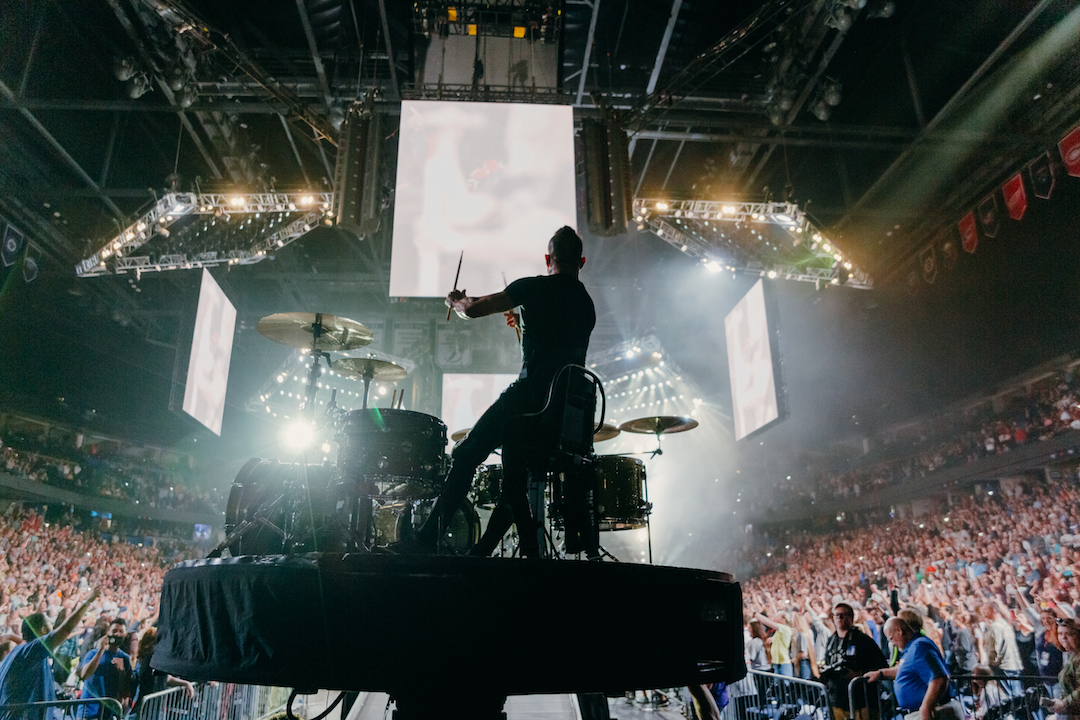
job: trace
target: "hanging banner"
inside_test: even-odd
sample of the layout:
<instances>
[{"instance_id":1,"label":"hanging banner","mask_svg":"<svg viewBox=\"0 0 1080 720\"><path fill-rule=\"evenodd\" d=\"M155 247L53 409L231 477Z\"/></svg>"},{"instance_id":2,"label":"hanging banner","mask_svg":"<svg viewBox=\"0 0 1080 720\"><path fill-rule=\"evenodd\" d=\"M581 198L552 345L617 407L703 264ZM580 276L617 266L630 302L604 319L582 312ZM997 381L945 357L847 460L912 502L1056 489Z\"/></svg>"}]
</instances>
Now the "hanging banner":
<instances>
[{"instance_id":1,"label":"hanging banner","mask_svg":"<svg viewBox=\"0 0 1080 720\"><path fill-rule=\"evenodd\" d=\"M0 248L0 257L5 267L9 267L17 261L24 247L24 234L18 230L12 225L8 224L4 233L2 248Z\"/></svg>"},{"instance_id":2,"label":"hanging banner","mask_svg":"<svg viewBox=\"0 0 1080 720\"><path fill-rule=\"evenodd\" d=\"M920 252L920 263L922 267L923 279L929 284L933 284L937 275L937 263L933 245L929 245Z\"/></svg>"},{"instance_id":3,"label":"hanging banner","mask_svg":"<svg viewBox=\"0 0 1080 720\"><path fill-rule=\"evenodd\" d=\"M984 234L988 237L992 238L996 237L997 232L999 225L999 217L996 199L996 195L992 193L983 200L978 206L979 214L979 218L984 230Z\"/></svg>"},{"instance_id":4,"label":"hanging banner","mask_svg":"<svg viewBox=\"0 0 1080 720\"><path fill-rule=\"evenodd\" d=\"M947 240L942 246L941 252L942 256L942 264L946 270L952 270L956 265L958 261L958 250L954 240Z\"/></svg>"},{"instance_id":5,"label":"hanging banner","mask_svg":"<svg viewBox=\"0 0 1080 720\"><path fill-rule=\"evenodd\" d=\"M1018 172L1002 186L1002 191L1009 217L1017 221L1021 220L1026 211L1027 205L1026 194L1022 177L1022 173Z\"/></svg>"},{"instance_id":6,"label":"hanging banner","mask_svg":"<svg viewBox=\"0 0 1080 720\"><path fill-rule=\"evenodd\" d=\"M970 212L958 222L958 228L962 242L963 249L969 253L974 253L978 243L978 235L974 212Z\"/></svg>"},{"instance_id":7,"label":"hanging banner","mask_svg":"<svg viewBox=\"0 0 1080 720\"><path fill-rule=\"evenodd\" d=\"M1080 177L1080 128L1079 126L1062 139L1058 144L1060 154L1068 174L1072 176Z\"/></svg>"},{"instance_id":8,"label":"hanging banner","mask_svg":"<svg viewBox=\"0 0 1080 720\"><path fill-rule=\"evenodd\" d=\"M1055 180L1053 166L1050 161L1048 151L1031 162L1027 168L1031 177L1033 193L1037 198L1044 199L1050 198L1055 185Z\"/></svg>"}]
</instances>

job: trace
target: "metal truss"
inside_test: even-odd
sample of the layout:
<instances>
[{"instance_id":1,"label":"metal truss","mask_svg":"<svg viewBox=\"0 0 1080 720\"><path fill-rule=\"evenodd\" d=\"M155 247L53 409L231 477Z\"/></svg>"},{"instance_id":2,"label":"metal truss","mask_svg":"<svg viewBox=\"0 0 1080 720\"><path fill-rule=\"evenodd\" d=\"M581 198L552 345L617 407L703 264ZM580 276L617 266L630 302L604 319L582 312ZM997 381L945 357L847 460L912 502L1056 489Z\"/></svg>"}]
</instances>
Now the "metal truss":
<instances>
[{"instance_id":1,"label":"metal truss","mask_svg":"<svg viewBox=\"0 0 1080 720\"><path fill-rule=\"evenodd\" d=\"M403 87L402 94L403 99L412 100L444 100L541 104L572 104L573 96L554 88L517 86L457 84L435 83L437 84L407 84Z\"/></svg>"},{"instance_id":2,"label":"metal truss","mask_svg":"<svg viewBox=\"0 0 1080 720\"><path fill-rule=\"evenodd\" d=\"M545 42L553 42L557 40L561 16L555 13L551 3L534 0L488 0L481 2L434 0L424 0L414 3L414 29L426 38L433 34L494 36L539 39Z\"/></svg>"},{"instance_id":3,"label":"metal truss","mask_svg":"<svg viewBox=\"0 0 1080 720\"><path fill-rule=\"evenodd\" d=\"M731 202L696 200L669 200L646 198L635 198L634 203L634 216L646 214L653 216L736 222L746 225L753 223L768 223L778 225L802 232L809 223L805 215L795 203L779 202Z\"/></svg>"},{"instance_id":4,"label":"metal truss","mask_svg":"<svg viewBox=\"0 0 1080 720\"><path fill-rule=\"evenodd\" d=\"M872 279L860 270L846 268L842 259L828 253L824 248L834 249L822 238L820 242L816 241L806 250L811 253L811 262L818 261L825 265L804 264L796 265L785 262L770 264L757 260L748 261L743 264L733 264L722 262L715 257L717 249L711 244L682 231L658 215L640 220L659 238L691 257L699 258L710 269L717 272L726 271L764 277L814 283L816 285L831 284L870 290L873 286Z\"/></svg>"},{"instance_id":5,"label":"metal truss","mask_svg":"<svg viewBox=\"0 0 1080 720\"><path fill-rule=\"evenodd\" d=\"M156 202L149 210L115 237L107 241L98 251L76 264L76 276L93 277L112 273L121 274L130 271L144 272L211 267L222 264L253 264L261 261L270 253L296 240L332 214L332 193L258 193L252 194L196 193L169 193ZM246 215L258 217L262 213L289 213L290 221L274 232L261 238L253 238L249 249L213 250L190 254L169 254L136 256L132 253L155 237L168 237L171 227L183 218L202 215L216 217Z\"/></svg>"}]
</instances>

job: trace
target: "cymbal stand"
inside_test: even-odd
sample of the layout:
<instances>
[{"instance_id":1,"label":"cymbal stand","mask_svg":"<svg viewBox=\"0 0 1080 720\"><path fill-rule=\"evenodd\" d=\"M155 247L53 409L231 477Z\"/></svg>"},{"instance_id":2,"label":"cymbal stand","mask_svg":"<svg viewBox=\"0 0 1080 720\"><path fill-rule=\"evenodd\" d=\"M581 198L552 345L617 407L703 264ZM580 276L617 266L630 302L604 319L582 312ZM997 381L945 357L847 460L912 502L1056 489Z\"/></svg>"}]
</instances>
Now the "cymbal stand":
<instances>
[{"instance_id":1,"label":"cymbal stand","mask_svg":"<svg viewBox=\"0 0 1080 720\"><path fill-rule=\"evenodd\" d=\"M362 375L362 379L364 384L364 389L362 409L368 409L369 392L370 386L374 376L374 369L369 366Z\"/></svg>"},{"instance_id":2,"label":"cymbal stand","mask_svg":"<svg viewBox=\"0 0 1080 720\"><path fill-rule=\"evenodd\" d=\"M315 416L315 399L317 392L318 379L321 375L322 371L320 364L320 359L325 357L329 367L330 363L330 355L317 349L319 341L323 333L322 314L317 312L312 327L312 343L310 353L312 360L308 375L304 403L300 411L307 415L309 419L314 420Z\"/></svg>"}]
</instances>

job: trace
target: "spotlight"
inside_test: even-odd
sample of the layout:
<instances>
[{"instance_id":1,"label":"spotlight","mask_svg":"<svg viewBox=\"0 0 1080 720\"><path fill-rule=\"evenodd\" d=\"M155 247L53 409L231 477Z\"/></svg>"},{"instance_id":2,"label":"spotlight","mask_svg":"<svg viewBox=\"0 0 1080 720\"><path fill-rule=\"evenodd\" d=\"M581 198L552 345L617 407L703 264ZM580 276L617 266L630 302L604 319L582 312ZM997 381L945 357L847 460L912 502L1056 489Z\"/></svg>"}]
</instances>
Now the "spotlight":
<instances>
[{"instance_id":1,"label":"spotlight","mask_svg":"<svg viewBox=\"0 0 1080 720\"><path fill-rule=\"evenodd\" d=\"M822 99L820 99L812 106L811 111L817 119L824 122L828 120L831 114L831 110L828 104Z\"/></svg>"},{"instance_id":2,"label":"spotlight","mask_svg":"<svg viewBox=\"0 0 1080 720\"><path fill-rule=\"evenodd\" d=\"M283 431L283 439L291 446L296 449L302 449L311 445L314 439L315 431L313 424L309 421L299 420L285 427Z\"/></svg>"},{"instance_id":3,"label":"spotlight","mask_svg":"<svg viewBox=\"0 0 1080 720\"><path fill-rule=\"evenodd\" d=\"M830 80L828 84L825 86L822 98L827 105L835 107L839 105L841 101L841 85L839 81L835 80Z\"/></svg>"},{"instance_id":4,"label":"spotlight","mask_svg":"<svg viewBox=\"0 0 1080 720\"><path fill-rule=\"evenodd\" d=\"M134 77L129 81L128 92L130 98L137 99L146 93L150 88L150 83L145 74L141 74Z\"/></svg>"},{"instance_id":5,"label":"spotlight","mask_svg":"<svg viewBox=\"0 0 1080 720\"><path fill-rule=\"evenodd\" d=\"M302 206L308 206L314 204L315 200L313 196L309 195L305 195L300 198L299 203Z\"/></svg>"},{"instance_id":6,"label":"spotlight","mask_svg":"<svg viewBox=\"0 0 1080 720\"><path fill-rule=\"evenodd\" d=\"M229 198L229 204L234 207L239 207L243 206L245 202L245 198L242 196L233 196Z\"/></svg>"},{"instance_id":7,"label":"spotlight","mask_svg":"<svg viewBox=\"0 0 1080 720\"><path fill-rule=\"evenodd\" d=\"M669 203L664 201L660 201L656 203L656 209L661 211L665 211L669 209Z\"/></svg>"}]
</instances>

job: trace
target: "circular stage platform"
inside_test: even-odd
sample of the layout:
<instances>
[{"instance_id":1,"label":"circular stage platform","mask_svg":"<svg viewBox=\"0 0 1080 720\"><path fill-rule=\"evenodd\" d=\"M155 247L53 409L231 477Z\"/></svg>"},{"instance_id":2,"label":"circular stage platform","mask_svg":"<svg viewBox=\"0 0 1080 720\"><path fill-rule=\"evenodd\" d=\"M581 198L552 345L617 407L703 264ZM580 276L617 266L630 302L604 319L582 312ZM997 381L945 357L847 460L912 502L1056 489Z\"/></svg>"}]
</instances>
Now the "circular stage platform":
<instances>
[{"instance_id":1,"label":"circular stage platform","mask_svg":"<svg viewBox=\"0 0 1080 720\"><path fill-rule=\"evenodd\" d=\"M608 692L734 680L744 676L741 589L726 573L625 563L382 555L313 555L249 556L184 562L168 572L162 588L158 644L151 664L157 669L195 681L219 681L313 689L364 690L402 694L460 692L463 687L482 687L498 695L568 692Z\"/></svg>"}]
</instances>

